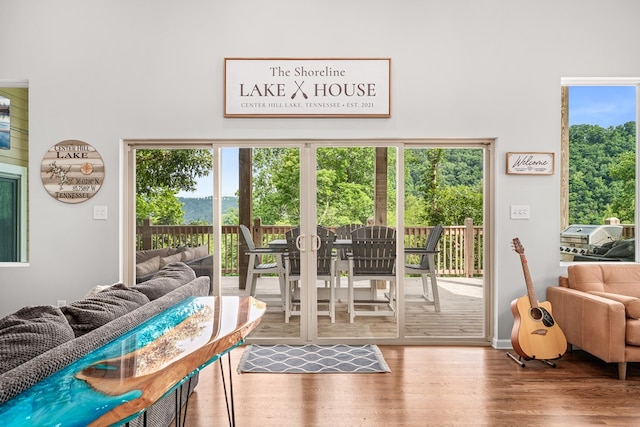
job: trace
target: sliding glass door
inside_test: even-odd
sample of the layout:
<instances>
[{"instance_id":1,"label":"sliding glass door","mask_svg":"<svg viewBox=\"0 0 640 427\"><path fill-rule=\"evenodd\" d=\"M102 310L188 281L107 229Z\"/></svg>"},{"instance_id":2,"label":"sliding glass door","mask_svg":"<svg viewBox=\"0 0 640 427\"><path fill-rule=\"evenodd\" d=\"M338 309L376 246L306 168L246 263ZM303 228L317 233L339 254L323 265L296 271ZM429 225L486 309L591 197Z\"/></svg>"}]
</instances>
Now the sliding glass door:
<instances>
[{"instance_id":1,"label":"sliding glass door","mask_svg":"<svg viewBox=\"0 0 640 427\"><path fill-rule=\"evenodd\" d=\"M485 342L491 331L487 309L491 295L490 272L485 267L490 249L488 211L490 168L487 140L445 145L435 141L253 141L189 141L127 142L133 149L127 159L125 252L128 280L134 283L141 250L168 248L173 253L159 257L162 264L174 259L175 253L200 251L198 256L179 258L195 269L197 275L210 276L212 295L251 295L267 304L267 313L250 338L256 343L346 342L413 343L444 342ZM146 205L136 188L136 153L159 149L206 153L210 167L196 179L192 191L183 189L173 194L184 216L173 224L161 224L161 209L150 222L139 215ZM438 226L442 227L434 248L428 249L430 234Z\"/></svg>"}]
</instances>

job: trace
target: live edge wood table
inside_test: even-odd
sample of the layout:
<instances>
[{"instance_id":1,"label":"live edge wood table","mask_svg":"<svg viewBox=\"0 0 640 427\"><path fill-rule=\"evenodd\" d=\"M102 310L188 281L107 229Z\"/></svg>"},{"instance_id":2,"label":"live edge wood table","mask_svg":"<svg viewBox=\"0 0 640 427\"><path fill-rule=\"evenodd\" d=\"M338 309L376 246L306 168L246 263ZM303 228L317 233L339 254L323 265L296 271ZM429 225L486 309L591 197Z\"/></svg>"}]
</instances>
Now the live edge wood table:
<instances>
[{"instance_id":1,"label":"live edge wood table","mask_svg":"<svg viewBox=\"0 0 640 427\"><path fill-rule=\"evenodd\" d=\"M191 379L193 375L243 343L247 335L257 327L265 311L265 304L251 297L204 297L191 297L150 319L117 339L90 353L7 402L0 407L0 418L3 426L75 425L82 426L103 426L123 424L144 413L147 408ZM180 420L180 405L176 406L176 419ZM231 413L228 405L229 423L234 424ZM232 384L231 386L231 404L233 409ZM224 381L224 372L221 360L221 371Z\"/></svg>"}]
</instances>

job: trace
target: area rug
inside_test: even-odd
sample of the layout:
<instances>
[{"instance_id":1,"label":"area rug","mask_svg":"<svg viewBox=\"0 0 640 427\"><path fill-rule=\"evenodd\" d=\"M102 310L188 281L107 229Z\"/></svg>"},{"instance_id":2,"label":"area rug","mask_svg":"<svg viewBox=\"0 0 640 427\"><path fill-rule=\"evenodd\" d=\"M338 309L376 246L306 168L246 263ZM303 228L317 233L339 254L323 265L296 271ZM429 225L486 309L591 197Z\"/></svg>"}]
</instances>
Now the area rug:
<instances>
[{"instance_id":1,"label":"area rug","mask_svg":"<svg viewBox=\"0 0 640 427\"><path fill-rule=\"evenodd\" d=\"M353 345L337 344L335 345L302 345L298 346L286 345L250 345L245 349L238 366L238 373L380 373L391 372L379 348L375 345Z\"/></svg>"}]
</instances>

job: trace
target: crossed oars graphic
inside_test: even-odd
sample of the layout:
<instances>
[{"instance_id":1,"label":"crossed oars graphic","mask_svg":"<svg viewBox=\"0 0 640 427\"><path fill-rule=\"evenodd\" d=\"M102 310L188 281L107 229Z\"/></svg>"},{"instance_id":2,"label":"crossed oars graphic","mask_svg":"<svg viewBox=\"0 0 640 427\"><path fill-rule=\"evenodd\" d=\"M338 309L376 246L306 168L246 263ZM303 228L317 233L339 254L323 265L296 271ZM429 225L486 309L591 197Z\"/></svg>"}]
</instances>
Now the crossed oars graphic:
<instances>
[{"instance_id":1,"label":"crossed oars graphic","mask_svg":"<svg viewBox=\"0 0 640 427\"><path fill-rule=\"evenodd\" d=\"M302 90L302 86L304 83L304 81L299 84L298 83L297 81L294 81L297 87L296 91L292 94L291 99L294 99L299 91L300 92L301 92L304 99L308 99L308 97L306 93Z\"/></svg>"}]
</instances>

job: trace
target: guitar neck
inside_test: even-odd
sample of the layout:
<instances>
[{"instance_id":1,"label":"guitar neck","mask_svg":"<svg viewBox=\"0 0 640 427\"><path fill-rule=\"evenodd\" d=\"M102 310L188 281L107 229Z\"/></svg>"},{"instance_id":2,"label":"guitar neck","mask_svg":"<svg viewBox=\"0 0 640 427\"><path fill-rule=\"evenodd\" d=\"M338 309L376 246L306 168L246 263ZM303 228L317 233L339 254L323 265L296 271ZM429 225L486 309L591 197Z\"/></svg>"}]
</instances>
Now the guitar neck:
<instances>
[{"instance_id":1,"label":"guitar neck","mask_svg":"<svg viewBox=\"0 0 640 427\"><path fill-rule=\"evenodd\" d=\"M538 307L538 303L536 298L528 266L528 263L524 253L520 253L520 257L523 271L527 290L527 294L529 299L530 305L533 309Z\"/></svg>"}]
</instances>

